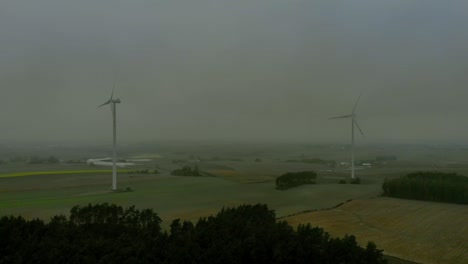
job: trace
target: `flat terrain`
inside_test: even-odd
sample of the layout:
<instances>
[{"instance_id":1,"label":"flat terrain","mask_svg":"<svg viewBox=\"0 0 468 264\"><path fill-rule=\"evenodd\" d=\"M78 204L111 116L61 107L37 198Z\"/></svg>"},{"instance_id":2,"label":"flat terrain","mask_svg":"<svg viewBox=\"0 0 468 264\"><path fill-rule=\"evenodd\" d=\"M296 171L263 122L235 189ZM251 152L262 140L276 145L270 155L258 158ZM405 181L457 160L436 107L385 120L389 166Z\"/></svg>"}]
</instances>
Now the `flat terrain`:
<instances>
[{"instance_id":1,"label":"flat terrain","mask_svg":"<svg viewBox=\"0 0 468 264\"><path fill-rule=\"evenodd\" d=\"M34 217L48 218L57 214L68 214L69 209L74 205L81 205L101 202L115 203L125 206L135 205L140 208L153 208L163 219L168 226L168 221L177 218L193 220L216 212L224 206L235 206L245 203L267 203L270 208L275 210L278 216L283 216L306 210L326 208L331 207L346 200L367 197L373 197L379 194L374 184L353 185L323 184L301 186L287 191L277 191L272 181L260 183L245 184L216 177L186 177L162 175L142 175L120 174L119 179L119 187L131 187L133 191L116 193L110 192L110 175L97 175L79 174L77 175L47 175L4 178L0 178L0 214L9 214L22 215L29 218Z\"/></svg>"},{"instance_id":2,"label":"flat terrain","mask_svg":"<svg viewBox=\"0 0 468 264\"><path fill-rule=\"evenodd\" d=\"M163 227L167 228L172 220L177 218L195 221L200 217L216 213L223 207L231 207L246 203L265 203L280 217L285 217L291 224L308 223L321 226L334 236L342 236L347 233L355 235L364 246L369 240L373 241L389 255L422 263L468 263L467 251L468 237L468 206L403 200L379 197L383 180L416 171L431 171L456 172L468 176L468 147L450 146L358 146L356 156L360 160L373 163L372 168L358 168L356 173L363 180L361 185L338 184L339 180L349 177L349 167L286 161L318 158L338 162L349 161L349 149L343 145L278 144L274 145L236 144L202 144L172 143L165 145L131 145L118 147L120 157L131 159L151 159L134 167L124 168L131 170L158 170L159 174L118 173L118 186L123 189L130 188L131 192L110 192L111 174L108 167L86 166L87 158L100 158L110 156L109 147L72 146L64 147L56 146L31 148L14 146L0 149L0 184L0 215L21 215L26 218L40 218L47 220L52 216L59 214L67 215L72 206L93 203L114 203L124 206L134 205L139 208L152 208L163 220ZM318 175L318 185L306 185L284 191L275 190L275 178L287 172L305 171L314 170ZM170 171L187 166L196 166L210 177L186 177L170 176ZM27 158L34 155L45 158L52 154L63 161L56 164L27 164ZM375 160L378 155L394 155L398 157L397 161L379 162ZM332 210L321 210L334 207L351 199L352 201ZM390 263L409 263L404 260L392 259ZM15 157L22 157L21 162L11 161ZM302 211L320 210L302 215ZM71 160L76 163L63 162Z\"/></svg>"},{"instance_id":3,"label":"flat terrain","mask_svg":"<svg viewBox=\"0 0 468 264\"><path fill-rule=\"evenodd\" d=\"M450 204L405 200L383 197L373 199L355 200L334 209L302 214L284 219L294 226L300 223L309 223L313 225L322 227L334 236L342 236L346 234L352 234L356 236L358 241L364 246L368 241L375 241L380 248L385 249L385 254L421 263L450 263L457 264L468 263L468 206Z\"/></svg>"}]
</instances>

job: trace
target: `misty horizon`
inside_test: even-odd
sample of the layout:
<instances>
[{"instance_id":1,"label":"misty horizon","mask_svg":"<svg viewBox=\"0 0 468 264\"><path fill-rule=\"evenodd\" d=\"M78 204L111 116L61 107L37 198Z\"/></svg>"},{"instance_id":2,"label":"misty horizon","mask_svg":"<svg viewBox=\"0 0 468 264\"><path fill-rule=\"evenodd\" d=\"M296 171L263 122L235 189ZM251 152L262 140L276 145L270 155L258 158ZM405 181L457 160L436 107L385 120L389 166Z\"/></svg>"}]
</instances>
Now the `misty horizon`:
<instances>
[{"instance_id":1,"label":"misty horizon","mask_svg":"<svg viewBox=\"0 0 468 264\"><path fill-rule=\"evenodd\" d=\"M357 144L392 143L468 143L468 126L466 103L468 97L467 50L468 33L465 29L468 19L468 4L462 1L405 1L379 2L364 0L350 2L326 1L239 1L175 1L160 3L145 1L73 1L42 0L38 1L1 1L0 6L0 35L4 41L0 50L0 119L2 123L0 142L70 142L111 143L111 114L108 107L96 108L108 99L115 81L115 97L123 101L117 106L118 144L141 142L178 141L251 142L290 142L348 144L350 139L350 122L346 120L327 120L331 117L349 114L359 94L364 92L356 113L365 137L356 134Z\"/></svg>"}]
</instances>

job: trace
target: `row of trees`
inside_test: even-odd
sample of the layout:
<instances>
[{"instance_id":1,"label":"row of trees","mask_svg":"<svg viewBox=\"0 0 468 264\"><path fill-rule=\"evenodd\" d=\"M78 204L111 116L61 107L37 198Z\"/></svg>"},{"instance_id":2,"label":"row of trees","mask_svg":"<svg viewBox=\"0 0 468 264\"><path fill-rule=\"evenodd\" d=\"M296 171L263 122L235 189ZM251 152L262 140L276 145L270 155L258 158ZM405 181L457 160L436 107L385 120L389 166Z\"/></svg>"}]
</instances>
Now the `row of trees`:
<instances>
[{"instance_id":1,"label":"row of trees","mask_svg":"<svg viewBox=\"0 0 468 264\"><path fill-rule=\"evenodd\" d=\"M143 169L142 170L138 170L130 171L126 172L129 174L157 174L159 173L158 170L154 169L156 170Z\"/></svg>"},{"instance_id":2,"label":"row of trees","mask_svg":"<svg viewBox=\"0 0 468 264\"><path fill-rule=\"evenodd\" d=\"M464 204L468 204L468 177L454 173L432 172L415 172L399 178L385 180L382 186L385 196L400 198L421 200L442 202L446 202Z\"/></svg>"},{"instance_id":3,"label":"row of trees","mask_svg":"<svg viewBox=\"0 0 468 264\"><path fill-rule=\"evenodd\" d=\"M178 176L202 176L202 174L199 169L197 165L192 166L188 166L188 165L183 167L180 169L176 169L171 172L171 175Z\"/></svg>"},{"instance_id":4,"label":"row of trees","mask_svg":"<svg viewBox=\"0 0 468 264\"><path fill-rule=\"evenodd\" d=\"M302 172L292 172L284 174L276 178L276 189L279 190L284 190L305 184L315 184L317 175L314 171L304 171Z\"/></svg>"},{"instance_id":5,"label":"row of trees","mask_svg":"<svg viewBox=\"0 0 468 264\"><path fill-rule=\"evenodd\" d=\"M195 224L187 221L173 220L168 233L160 228L161 220L156 213L149 209L140 211L133 206L125 209L119 206L106 204L73 207L68 218L64 216L55 216L49 223L36 219L29 222L21 217L0 217L0 263L337 263L376 264L385 263L381 251L370 241L364 249L357 244L354 236L346 236L342 238L332 238L321 228L302 225L295 229L285 222L277 222L275 213L262 204L252 205L243 205L236 208L223 209L215 216L200 219Z\"/></svg>"}]
</instances>

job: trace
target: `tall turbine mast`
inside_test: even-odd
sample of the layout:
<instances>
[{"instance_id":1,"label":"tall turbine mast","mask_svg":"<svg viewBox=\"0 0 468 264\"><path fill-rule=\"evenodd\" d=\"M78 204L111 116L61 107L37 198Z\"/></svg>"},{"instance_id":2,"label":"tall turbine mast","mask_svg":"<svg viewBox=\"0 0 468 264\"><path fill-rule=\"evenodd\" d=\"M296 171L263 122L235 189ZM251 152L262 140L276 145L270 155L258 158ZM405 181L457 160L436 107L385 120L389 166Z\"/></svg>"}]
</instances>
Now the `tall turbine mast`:
<instances>
[{"instance_id":1,"label":"tall turbine mast","mask_svg":"<svg viewBox=\"0 0 468 264\"><path fill-rule=\"evenodd\" d=\"M336 119L351 118L351 179L355 179L355 125L363 136L365 136L364 135L356 119L356 109L362 95L362 93L361 93L358 98L353 107L351 115L347 115L330 118L331 119Z\"/></svg>"},{"instance_id":2,"label":"tall turbine mast","mask_svg":"<svg viewBox=\"0 0 468 264\"><path fill-rule=\"evenodd\" d=\"M104 103L99 106L98 107L98 108L109 104L111 105L111 109L113 120L113 162L112 181L112 190L115 191L117 190L117 176L116 155L117 157L116 150L116 104L121 103L120 99L113 99L113 96L115 85L112 91L110 99Z\"/></svg>"}]
</instances>

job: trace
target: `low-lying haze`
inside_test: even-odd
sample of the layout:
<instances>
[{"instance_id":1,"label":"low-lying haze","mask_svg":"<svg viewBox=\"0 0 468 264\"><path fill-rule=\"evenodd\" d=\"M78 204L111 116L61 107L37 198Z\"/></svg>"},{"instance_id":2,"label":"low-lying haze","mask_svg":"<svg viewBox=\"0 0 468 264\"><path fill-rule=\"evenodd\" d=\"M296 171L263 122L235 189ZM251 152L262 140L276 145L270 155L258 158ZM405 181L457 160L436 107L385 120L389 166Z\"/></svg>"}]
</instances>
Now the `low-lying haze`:
<instances>
[{"instance_id":1,"label":"low-lying haze","mask_svg":"<svg viewBox=\"0 0 468 264\"><path fill-rule=\"evenodd\" d=\"M329 141L348 142L350 121L326 119L334 116L348 114L360 92L365 91L357 111L360 124L367 136L359 141L403 141L468 142L468 113L466 109L468 76L468 1L405 0L385 1L366 0L344 1L265 0L133 1L1 0L0 5L0 117L1 123L0 140L51 140L90 141L111 140L111 116L109 108L97 109L110 95L115 80L116 84L115 95L123 101L118 107L118 137L123 141L164 140L236 140Z\"/></svg>"}]
</instances>

